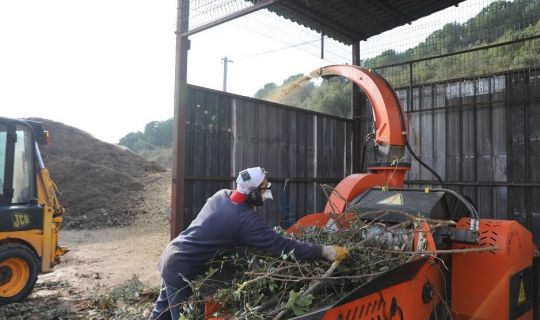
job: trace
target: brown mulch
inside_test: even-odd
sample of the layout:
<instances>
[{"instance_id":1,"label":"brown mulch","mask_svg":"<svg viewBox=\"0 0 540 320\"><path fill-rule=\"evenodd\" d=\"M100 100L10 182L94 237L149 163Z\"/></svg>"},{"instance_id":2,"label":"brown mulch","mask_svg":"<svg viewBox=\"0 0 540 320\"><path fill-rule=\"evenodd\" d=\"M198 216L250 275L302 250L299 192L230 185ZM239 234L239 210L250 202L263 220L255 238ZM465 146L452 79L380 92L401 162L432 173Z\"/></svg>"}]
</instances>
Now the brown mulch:
<instances>
[{"instance_id":1,"label":"brown mulch","mask_svg":"<svg viewBox=\"0 0 540 320\"><path fill-rule=\"evenodd\" d=\"M34 118L33 120L42 122L44 129L49 131L51 138L51 143L41 147L42 156L46 166L58 187L63 205L67 210L64 221L63 227L72 228L95 228L130 225L136 215L143 212L139 205L144 201L144 178L153 173L166 171L166 169L157 163L148 161L125 148L98 140L89 134L76 128L54 121Z\"/></svg>"}]
</instances>

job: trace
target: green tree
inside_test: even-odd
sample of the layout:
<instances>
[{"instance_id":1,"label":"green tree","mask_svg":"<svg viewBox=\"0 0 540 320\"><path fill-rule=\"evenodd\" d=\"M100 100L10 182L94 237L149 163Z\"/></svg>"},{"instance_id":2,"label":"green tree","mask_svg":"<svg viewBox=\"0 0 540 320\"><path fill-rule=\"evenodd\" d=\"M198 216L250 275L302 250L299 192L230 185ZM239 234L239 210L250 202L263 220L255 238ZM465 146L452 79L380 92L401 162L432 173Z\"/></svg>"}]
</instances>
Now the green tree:
<instances>
[{"instance_id":1,"label":"green tree","mask_svg":"<svg viewBox=\"0 0 540 320\"><path fill-rule=\"evenodd\" d=\"M135 132L133 132L129 133L125 136L119 140L119 144L127 147L133 150L134 150L134 148L135 144L141 140L145 140L145 137L143 133L139 131Z\"/></svg>"},{"instance_id":2,"label":"green tree","mask_svg":"<svg viewBox=\"0 0 540 320\"><path fill-rule=\"evenodd\" d=\"M264 99L270 96L274 91L277 87L278 86L274 83L268 83L264 85L262 89L260 89L255 93L254 97L260 99Z\"/></svg>"},{"instance_id":3,"label":"green tree","mask_svg":"<svg viewBox=\"0 0 540 320\"><path fill-rule=\"evenodd\" d=\"M172 144L172 139L173 119L169 119L164 121L153 121L148 123L145 127L144 134L147 141L153 145L156 146L170 147Z\"/></svg>"},{"instance_id":4,"label":"green tree","mask_svg":"<svg viewBox=\"0 0 540 320\"><path fill-rule=\"evenodd\" d=\"M298 106L311 110L343 117L350 117L352 108L352 85L350 81L344 78L339 77L335 77L323 81L320 86L311 91L311 95Z\"/></svg>"}]
</instances>

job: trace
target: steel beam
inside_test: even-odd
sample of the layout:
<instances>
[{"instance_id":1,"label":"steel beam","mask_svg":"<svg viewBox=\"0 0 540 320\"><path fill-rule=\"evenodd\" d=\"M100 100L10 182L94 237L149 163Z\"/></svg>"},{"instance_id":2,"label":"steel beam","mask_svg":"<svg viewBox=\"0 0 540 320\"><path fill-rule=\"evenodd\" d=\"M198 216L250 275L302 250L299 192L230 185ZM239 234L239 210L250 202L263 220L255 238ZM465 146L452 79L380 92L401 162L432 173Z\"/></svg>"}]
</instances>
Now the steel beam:
<instances>
[{"instance_id":1,"label":"steel beam","mask_svg":"<svg viewBox=\"0 0 540 320\"><path fill-rule=\"evenodd\" d=\"M214 27L241 17L257 11L265 8L269 6L277 3L282 0L264 0L260 3L252 6L233 13L226 16L203 25L195 28L191 30L187 29L181 32L180 36L189 36Z\"/></svg>"},{"instance_id":2,"label":"steel beam","mask_svg":"<svg viewBox=\"0 0 540 320\"><path fill-rule=\"evenodd\" d=\"M352 129L352 169L353 173L362 171L361 165L362 159L363 138L361 132L361 124L362 120L361 115L362 97L362 93L358 86L352 84L352 116L353 120ZM360 66L361 62L360 57L360 43L361 42L357 41L352 44L352 64L355 65Z\"/></svg>"},{"instance_id":3,"label":"steel beam","mask_svg":"<svg viewBox=\"0 0 540 320\"><path fill-rule=\"evenodd\" d=\"M183 36L182 32L188 29L189 13L189 0L178 0L177 19L175 70L174 112L173 152L172 173L171 198L171 213L170 236L171 239L175 238L185 227L184 222L184 200L185 190L184 186L185 166L185 118L187 106L187 59L189 47L189 40L187 36ZM183 19L181 14L187 12Z\"/></svg>"}]
</instances>

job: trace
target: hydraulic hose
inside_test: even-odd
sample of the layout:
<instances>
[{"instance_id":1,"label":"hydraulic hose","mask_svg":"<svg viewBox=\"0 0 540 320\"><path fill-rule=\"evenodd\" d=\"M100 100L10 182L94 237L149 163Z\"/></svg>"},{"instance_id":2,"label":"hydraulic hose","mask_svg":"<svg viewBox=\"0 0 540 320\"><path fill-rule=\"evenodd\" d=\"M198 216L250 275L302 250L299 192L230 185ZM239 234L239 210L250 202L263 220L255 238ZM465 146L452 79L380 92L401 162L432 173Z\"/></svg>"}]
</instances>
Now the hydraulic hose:
<instances>
[{"instance_id":1,"label":"hydraulic hose","mask_svg":"<svg viewBox=\"0 0 540 320\"><path fill-rule=\"evenodd\" d=\"M364 141L364 146L363 144L360 160L360 169L363 170L365 162L366 153L367 149L367 145L369 141L375 138L375 134L373 133L369 133L366 137Z\"/></svg>"}]
</instances>

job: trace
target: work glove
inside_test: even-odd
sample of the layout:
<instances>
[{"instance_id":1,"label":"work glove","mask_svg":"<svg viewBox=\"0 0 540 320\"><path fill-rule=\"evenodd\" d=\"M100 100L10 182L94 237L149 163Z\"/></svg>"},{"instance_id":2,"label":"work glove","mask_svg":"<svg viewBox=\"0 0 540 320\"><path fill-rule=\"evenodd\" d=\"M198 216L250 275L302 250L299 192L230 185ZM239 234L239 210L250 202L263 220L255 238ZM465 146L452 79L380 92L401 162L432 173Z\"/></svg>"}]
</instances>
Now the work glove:
<instances>
[{"instance_id":1,"label":"work glove","mask_svg":"<svg viewBox=\"0 0 540 320\"><path fill-rule=\"evenodd\" d=\"M349 257L349 251L347 248L333 245L331 246L323 246L322 249L322 256L327 259L331 261L342 261Z\"/></svg>"}]
</instances>

